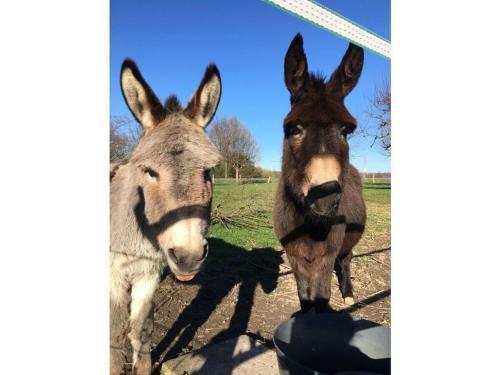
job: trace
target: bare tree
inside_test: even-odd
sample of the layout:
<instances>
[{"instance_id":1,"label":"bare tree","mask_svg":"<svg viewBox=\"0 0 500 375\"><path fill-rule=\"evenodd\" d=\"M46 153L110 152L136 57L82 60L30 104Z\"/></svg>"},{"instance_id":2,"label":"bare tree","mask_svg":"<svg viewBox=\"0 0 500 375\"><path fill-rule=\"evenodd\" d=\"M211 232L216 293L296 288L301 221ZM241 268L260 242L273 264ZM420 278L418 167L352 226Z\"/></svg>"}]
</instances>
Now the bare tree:
<instances>
[{"instance_id":1,"label":"bare tree","mask_svg":"<svg viewBox=\"0 0 500 375\"><path fill-rule=\"evenodd\" d=\"M236 181L239 182L240 171L243 167L255 164L259 156L258 146L253 138L249 129L247 128L234 117L227 119L221 119L216 121L209 131L209 136L224 157L225 167L225 178L227 178L227 168L228 164L235 169Z\"/></svg>"},{"instance_id":2,"label":"bare tree","mask_svg":"<svg viewBox=\"0 0 500 375\"><path fill-rule=\"evenodd\" d=\"M110 116L110 161L117 161L127 159L138 142L141 136L142 132L141 128L137 123L126 116Z\"/></svg>"},{"instance_id":3,"label":"bare tree","mask_svg":"<svg viewBox=\"0 0 500 375\"><path fill-rule=\"evenodd\" d=\"M227 179L228 177L228 166L230 151L230 126L227 119L223 119L219 120L216 120L214 124L210 128L209 132L209 136L212 141L222 155L224 159L224 178Z\"/></svg>"},{"instance_id":4,"label":"bare tree","mask_svg":"<svg viewBox=\"0 0 500 375\"><path fill-rule=\"evenodd\" d=\"M370 107L367 111L367 114L373 125L370 129L365 127L361 129L360 133L361 135L372 139L372 146L377 144L387 156L391 156L391 90L390 85L387 79L385 79L381 86L375 87L374 93L370 101Z\"/></svg>"}]
</instances>

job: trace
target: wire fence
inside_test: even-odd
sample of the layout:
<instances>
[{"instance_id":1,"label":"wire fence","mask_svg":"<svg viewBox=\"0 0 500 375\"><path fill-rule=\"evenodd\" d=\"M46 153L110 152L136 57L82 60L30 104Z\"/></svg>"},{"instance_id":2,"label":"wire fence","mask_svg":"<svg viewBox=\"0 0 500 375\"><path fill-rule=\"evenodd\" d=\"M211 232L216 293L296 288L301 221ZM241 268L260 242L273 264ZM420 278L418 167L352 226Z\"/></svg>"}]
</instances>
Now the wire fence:
<instances>
[{"instance_id":1,"label":"wire fence","mask_svg":"<svg viewBox=\"0 0 500 375\"><path fill-rule=\"evenodd\" d=\"M235 178L213 178L213 183L217 185L247 184L258 183L274 183L278 181L278 178L271 177L261 178L250 178L242 177L237 182ZM377 176L377 174L367 173L362 173L362 179L363 183L380 184L391 184L391 176Z\"/></svg>"},{"instance_id":2,"label":"wire fence","mask_svg":"<svg viewBox=\"0 0 500 375\"><path fill-rule=\"evenodd\" d=\"M390 176L386 177L377 177L376 175L368 173L363 173L362 175L362 179L363 183L380 184L391 184L391 178Z\"/></svg>"},{"instance_id":3,"label":"wire fence","mask_svg":"<svg viewBox=\"0 0 500 375\"><path fill-rule=\"evenodd\" d=\"M219 185L239 184L260 183L270 183L279 181L277 180L279 179L270 177L262 178L249 178L243 177L238 179L238 181L237 182L235 178L213 178L213 183Z\"/></svg>"}]
</instances>

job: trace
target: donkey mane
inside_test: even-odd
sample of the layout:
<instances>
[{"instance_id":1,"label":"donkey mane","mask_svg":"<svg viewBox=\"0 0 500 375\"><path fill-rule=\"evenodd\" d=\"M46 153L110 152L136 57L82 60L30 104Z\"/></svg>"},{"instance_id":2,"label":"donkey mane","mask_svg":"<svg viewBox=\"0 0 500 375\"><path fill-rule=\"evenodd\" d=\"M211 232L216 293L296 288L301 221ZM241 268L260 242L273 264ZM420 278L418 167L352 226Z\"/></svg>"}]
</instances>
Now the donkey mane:
<instances>
[{"instance_id":1,"label":"donkey mane","mask_svg":"<svg viewBox=\"0 0 500 375\"><path fill-rule=\"evenodd\" d=\"M327 83L326 81L327 77L323 73L319 72L309 72L305 90L304 94L309 95L320 95L326 92L326 88ZM293 104L299 98L294 98L294 96L290 94L290 104Z\"/></svg>"},{"instance_id":2,"label":"donkey mane","mask_svg":"<svg viewBox=\"0 0 500 375\"><path fill-rule=\"evenodd\" d=\"M312 72L314 73L309 73L309 77L312 90L314 91L319 90L325 90L326 86L326 79L327 79L326 75L321 72Z\"/></svg>"},{"instance_id":3,"label":"donkey mane","mask_svg":"<svg viewBox=\"0 0 500 375\"><path fill-rule=\"evenodd\" d=\"M168 114L182 112L183 109L181 104L178 98L174 95L170 95L166 100L164 106L167 113Z\"/></svg>"}]
</instances>

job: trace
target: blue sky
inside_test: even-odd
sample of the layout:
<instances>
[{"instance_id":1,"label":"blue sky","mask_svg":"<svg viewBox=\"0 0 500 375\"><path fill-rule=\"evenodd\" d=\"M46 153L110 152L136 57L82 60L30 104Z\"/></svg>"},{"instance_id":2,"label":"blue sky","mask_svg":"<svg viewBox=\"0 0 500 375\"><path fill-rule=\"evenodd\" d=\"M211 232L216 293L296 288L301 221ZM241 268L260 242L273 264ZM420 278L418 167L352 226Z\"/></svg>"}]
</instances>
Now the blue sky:
<instances>
[{"instance_id":1,"label":"blue sky","mask_svg":"<svg viewBox=\"0 0 500 375\"><path fill-rule=\"evenodd\" d=\"M347 41L259 0L219 0L147 1L111 0L110 107L112 115L130 115L119 89L119 70L124 57L130 57L136 61L144 77L162 101L170 94L176 94L184 105L198 85L209 61L216 63L221 73L223 88L222 96L216 117L235 116L250 129L260 148L261 157L258 165L271 169L280 170L283 119L289 110L289 94L283 82L283 58L291 41L297 32L302 33L310 71L319 71L329 76L339 63L348 45ZM320 3L365 27L390 40L390 0L321 0ZM358 85L346 99L346 106L360 123L367 123L366 112L374 87L390 77L390 61L366 50L364 69ZM366 139L358 138L351 142L351 162L361 170L376 171L390 171L390 159L386 157Z\"/></svg>"}]
</instances>

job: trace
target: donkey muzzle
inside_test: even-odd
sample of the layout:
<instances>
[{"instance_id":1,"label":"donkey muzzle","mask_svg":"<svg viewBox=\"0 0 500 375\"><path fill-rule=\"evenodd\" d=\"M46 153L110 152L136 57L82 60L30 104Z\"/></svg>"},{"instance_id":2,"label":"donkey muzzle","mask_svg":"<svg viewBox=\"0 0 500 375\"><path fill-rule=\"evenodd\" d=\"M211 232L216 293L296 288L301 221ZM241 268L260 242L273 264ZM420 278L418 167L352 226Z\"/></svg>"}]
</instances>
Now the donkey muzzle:
<instances>
[{"instance_id":1,"label":"donkey muzzle","mask_svg":"<svg viewBox=\"0 0 500 375\"><path fill-rule=\"evenodd\" d=\"M338 181L329 181L322 184L310 188L305 199L305 203L308 213L308 215L316 218L332 218L336 215L342 192L342 189Z\"/></svg>"},{"instance_id":2,"label":"donkey muzzle","mask_svg":"<svg viewBox=\"0 0 500 375\"><path fill-rule=\"evenodd\" d=\"M208 254L208 243L205 243L201 252L197 251L190 251L184 248L170 248L167 253L171 263L170 267L177 279L184 282L189 281L194 278L195 274L200 271Z\"/></svg>"}]
</instances>

